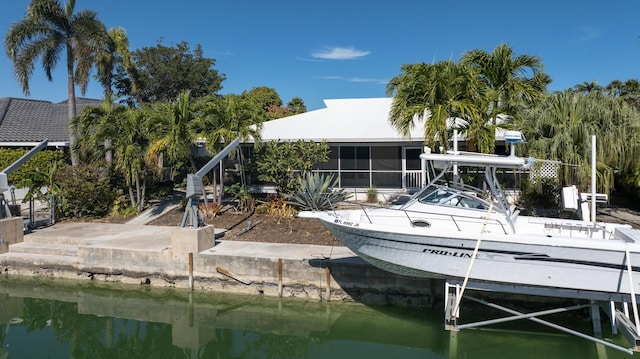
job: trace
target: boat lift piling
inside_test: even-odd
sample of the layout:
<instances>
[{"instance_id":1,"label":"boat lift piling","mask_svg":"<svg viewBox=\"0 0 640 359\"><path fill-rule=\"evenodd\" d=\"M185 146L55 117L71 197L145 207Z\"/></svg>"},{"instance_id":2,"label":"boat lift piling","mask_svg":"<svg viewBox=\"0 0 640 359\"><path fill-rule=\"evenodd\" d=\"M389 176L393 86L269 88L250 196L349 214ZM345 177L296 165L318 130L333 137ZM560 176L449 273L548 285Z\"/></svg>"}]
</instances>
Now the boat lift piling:
<instances>
[{"instance_id":1,"label":"boat lift piling","mask_svg":"<svg viewBox=\"0 0 640 359\"><path fill-rule=\"evenodd\" d=\"M622 296L609 300L602 296L592 296L588 293L571 290L555 290L543 292L538 288L526 288L492 283L468 282L467 290L554 297L559 298L589 299L589 304L576 304L571 306L548 309L530 313L523 313L485 300L472 297L467 295L466 298L480 304L502 311L511 315L505 317L471 323L459 324L461 305L455 305L461 302L461 280L445 280L445 315L444 322L446 330L455 332L464 329L476 328L488 325L518 320L527 319L560 331L592 341L598 344L630 354L640 351L640 337L633 322L629 317L628 298L622 300ZM594 336L588 335L563 326L540 319L541 316L587 308L590 308ZM599 338L602 333L599 308L601 308L610 317L612 333L617 335L618 331L630 342L631 348L624 347ZM615 301L623 303L624 312L616 308Z\"/></svg>"}]
</instances>

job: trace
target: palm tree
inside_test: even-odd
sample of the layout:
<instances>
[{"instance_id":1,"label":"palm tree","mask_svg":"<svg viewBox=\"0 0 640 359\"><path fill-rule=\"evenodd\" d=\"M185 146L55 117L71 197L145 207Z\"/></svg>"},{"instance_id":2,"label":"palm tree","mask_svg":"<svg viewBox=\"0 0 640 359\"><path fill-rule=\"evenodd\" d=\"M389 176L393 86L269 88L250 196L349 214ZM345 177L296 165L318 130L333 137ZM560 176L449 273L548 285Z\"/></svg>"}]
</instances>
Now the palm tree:
<instances>
[{"instance_id":1,"label":"palm tree","mask_svg":"<svg viewBox=\"0 0 640 359\"><path fill-rule=\"evenodd\" d=\"M96 61L96 66L98 71L97 77L104 89L105 98L111 96L112 92L113 71L118 61L122 63L124 69L130 70L132 66L132 57L129 48L129 44L128 37L125 30L120 27L109 29L108 34L108 38L103 49L97 54Z\"/></svg>"},{"instance_id":2,"label":"palm tree","mask_svg":"<svg viewBox=\"0 0 640 359\"><path fill-rule=\"evenodd\" d=\"M195 160L191 154L191 146L195 138L192 132L190 132L190 123L195 119L195 113L190 102L190 96L188 92L184 92L180 94L175 102L170 104L162 103L155 105L154 114L151 119L152 122L149 128L154 128L154 136L148 152L149 160L155 161L161 156L174 164L187 158L194 173L197 171Z\"/></svg>"},{"instance_id":3,"label":"palm tree","mask_svg":"<svg viewBox=\"0 0 640 359\"><path fill-rule=\"evenodd\" d=\"M289 109L292 114L298 114L303 113L307 111L307 109L302 98L298 97L293 97L287 104L287 108Z\"/></svg>"},{"instance_id":4,"label":"palm tree","mask_svg":"<svg viewBox=\"0 0 640 359\"><path fill-rule=\"evenodd\" d=\"M554 93L547 102L538 108L532 110L523 117L528 124L528 131L524 133L528 140L529 156L561 161L560 183L566 185L574 184L586 191L589 186L591 174L591 136L596 134L597 144L597 167L598 191L608 194L613 185L613 171L624 171L630 168L636 163L640 148L638 137L639 113L619 99L598 92L584 93L567 90L567 91Z\"/></svg>"},{"instance_id":5,"label":"palm tree","mask_svg":"<svg viewBox=\"0 0 640 359\"><path fill-rule=\"evenodd\" d=\"M143 109L127 109L124 114L112 129L114 131L109 131L103 134L103 139L112 139L112 146L115 169L124 176L126 185L128 186L130 200L133 206L136 206L139 213L144 208L145 204L147 174L151 165L147 154L150 146L148 118L146 111Z\"/></svg>"},{"instance_id":6,"label":"palm tree","mask_svg":"<svg viewBox=\"0 0 640 359\"><path fill-rule=\"evenodd\" d=\"M411 129L419 122L424 121L424 141L426 146L435 147L439 144L449 149L449 137L448 132L451 125L451 119L459 118L471 124L481 120L479 103L483 100L481 94L482 90L474 73L471 68L449 60L433 64L420 63L401 66L403 73L391 79L387 86L387 94L393 96L392 106L389 116L390 123L404 136L409 136Z\"/></svg>"},{"instance_id":7,"label":"palm tree","mask_svg":"<svg viewBox=\"0 0 640 359\"><path fill-rule=\"evenodd\" d=\"M122 106L114 104L112 94L108 94L103 100L99 107L85 107L80 115L71 119L69 127L69 131L74 133L76 140L73 147L81 162L92 162L98 160L105 159L108 163L112 163L112 140L108 136L113 134L125 113L126 109Z\"/></svg>"},{"instance_id":8,"label":"palm tree","mask_svg":"<svg viewBox=\"0 0 640 359\"><path fill-rule=\"evenodd\" d=\"M589 82L585 81L581 84L578 84L574 85L573 89L578 92L586 93L597 92L602 92L606 89L599 85L598 85L596 80Z\"/></svg>"},{"instance_id":9,"label":"palm tree","mask_svg":"<svg viewBox=\"0 0 640 359\"><path fill-rule=\"evenodd\" d=\"M145 201L146 179L150 164L146 155L149 147L150 128L147 121L149 116L146 109L132 109L115 105L109 96L103 100L100 107L88 107L84 109L82 114L73 118L71 126L83 130L76 133L78 139L74 145L81 159L88 162L99 161L106 158L108 163L113 164L113 169L122 175L128 189L130 202L139 212L143 209Z\"/></svg>"},{"instance_id":10,"label":"palm tree","mask_svg":"<svg viewBox=\"0 0 640 359\"><path fill-rule=\"evenodd\" d=\"M28 6L25 16L22 20L12 24L4 39L4 43L7 54L13 61L15 75L25 94L29 96L29 81L33 71L36 60L40 59L47 78L52 81L52 70L63 55L66 59L68 90L67 114L69 119L76 117L75 84L79 85L82 95L86 92L90 71L95 61L96 53L102 48L107 38L107 33L105 27L97 18L97 12L86 10L74 13L76 0L68 0L63 8L57 0L32 0ZM78 161L77 155L71 150L72 164L76 165ZM74 135L70 133L70 146L76 141Z\"/></svg>"},{"instance_id":11,"label":"palm tree","mask_svg":"<svg viewBox=\"0 0 640 359\"><path fill-rule=\"evenodd\" d=\"M622 81L618 80L612 80L605 88L607 94L616 97L620 95L622 91L623 87L623 85Z\"/></svg>"},{"instance_id":12,"label":"palm tree","mask_svg":"<svg viewBox=\"0 0 640 359\"><path fill-rule=\"evenodd\" d=\"M215 154L222 150L225 146L236 138L243 140L251 138L259 142L262 123L267 120L267 114L259 103L243 95L227 94L222 97L210 96L200 99L195 105L198 114L191 127L193 133L197 137L206 139L205 147L210 154ZM214 187L216 181L214 176Z\"/></svg>"},{"instance_id":13,"label":"palm tree","mask_svg":"<svg viewBox=\"0 0 640 359\"><path fill-rule=\"evenodd\" d=\"M539 103L544 97L546 87L551 81L548 75L543 72L543 67L540 57L528 55L521 55L514 57L513 50L506 44L500 44L490 53L477 49L466 52L462 57L460 62L475 69L484 83L488 90L485 95L488 101L486 114L495 126L498 114L516 116L523 108L527 108Z\"/></svg>"}]
</instances>

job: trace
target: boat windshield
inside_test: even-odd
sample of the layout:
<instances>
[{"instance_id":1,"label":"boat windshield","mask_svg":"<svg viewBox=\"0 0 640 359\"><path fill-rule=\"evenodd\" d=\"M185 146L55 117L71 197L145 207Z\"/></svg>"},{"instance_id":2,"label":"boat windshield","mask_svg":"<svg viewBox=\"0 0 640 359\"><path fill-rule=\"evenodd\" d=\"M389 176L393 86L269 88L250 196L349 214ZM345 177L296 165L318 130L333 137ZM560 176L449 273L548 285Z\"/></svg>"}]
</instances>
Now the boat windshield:
<instances>
[{"instance_id":1,"label":"boat windshield","mask_svg":"<svg viewBox=\"0 0 640 359\"><path fill-rule=\"evenodd\" d=\"M417 200L422 203L436 205L456 207L469 208L486 210L490 207L486 202L476 197L475 194L471 193L460 192L443 187L435 187L434 190L422 195L423 196Z\"/></svg>"}]
</instances>

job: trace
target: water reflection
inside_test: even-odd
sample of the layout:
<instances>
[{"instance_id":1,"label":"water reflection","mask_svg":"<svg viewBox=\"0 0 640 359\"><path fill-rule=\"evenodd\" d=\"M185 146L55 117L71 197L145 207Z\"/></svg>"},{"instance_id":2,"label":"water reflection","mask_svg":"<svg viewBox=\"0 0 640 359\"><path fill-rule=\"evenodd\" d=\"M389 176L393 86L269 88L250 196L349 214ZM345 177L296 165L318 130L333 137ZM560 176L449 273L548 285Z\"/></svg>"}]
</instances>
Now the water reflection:
<instances>
[{"instance_id":1,"label":"water reflection","mask_svg":"<svg viewBox=\"0 0 640 359\"><path fill-rule=\"evenodd\" d=\"M216 293L194 293L138 287L100 287L91 282L73 283L6 279L0 281L0 358L250 358L525 358L599 358L604 354L607 358L628 357L625 353L599 347L585 340L525 325L498 330L467 330L457 333L444 331L442 308L431 310L373 308L354 303L329 303L246 296L235 296ZM578 325L589 327L589 321L584 321Z\"/></svg>"}]
</instances>

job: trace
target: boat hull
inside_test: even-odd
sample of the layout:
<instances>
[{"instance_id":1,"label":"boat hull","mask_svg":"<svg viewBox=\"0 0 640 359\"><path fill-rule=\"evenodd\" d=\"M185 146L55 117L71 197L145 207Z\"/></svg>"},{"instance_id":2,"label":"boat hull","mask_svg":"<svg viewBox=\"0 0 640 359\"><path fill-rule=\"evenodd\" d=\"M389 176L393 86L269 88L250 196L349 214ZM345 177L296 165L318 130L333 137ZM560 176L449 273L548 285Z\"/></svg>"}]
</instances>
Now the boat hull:
<instances>
[{"instance_id":1,"label":"boat hull","mask_svg":"<svg viewBox=\"0 0 640 359\"><path fill-rule=\"evenodd\" d=\"M461 280L468 276L471 281L540 288L540 294L545 295L545 288L550 291L560 289L581 292L594 292L626 295L640 292L640 267L632 266L630 281L626 258L626 249L631 255L631 263L640 266L640 249L637 244L613 240L581 238L571 239L521 237L511 234L481 233L465 237L457 233L442 233L425 228L423 234L417 234L414 227L403 232L401 226L378 226L368 223L348 220L327 213L318 218L331 233L361 258L373 265L387 271L401 275L425 278L442 278L454 280ZM478 248L476 259L472 261L476 244ZM594 246L595 240L600 245Z\"/></svg>"}]
</instances>

